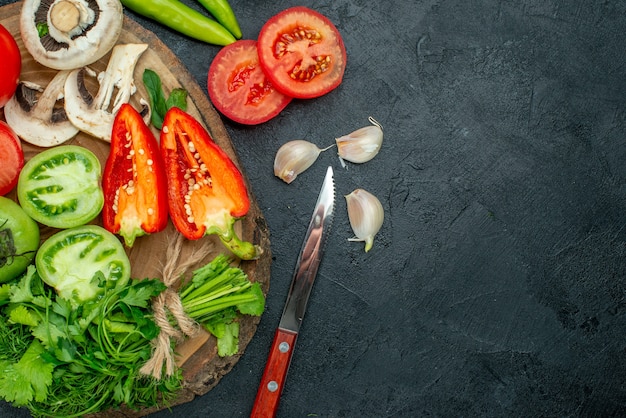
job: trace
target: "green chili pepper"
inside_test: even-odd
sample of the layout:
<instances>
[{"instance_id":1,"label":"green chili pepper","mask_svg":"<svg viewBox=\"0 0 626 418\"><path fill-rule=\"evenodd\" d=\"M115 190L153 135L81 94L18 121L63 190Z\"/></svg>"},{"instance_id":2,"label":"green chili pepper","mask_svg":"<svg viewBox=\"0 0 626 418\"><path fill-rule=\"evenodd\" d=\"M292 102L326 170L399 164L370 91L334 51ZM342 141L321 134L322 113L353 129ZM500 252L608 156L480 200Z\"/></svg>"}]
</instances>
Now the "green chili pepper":
<instances>
[{"instance_id":1,"label":"green chili pepper","mask_svg":"<svg viewBox=\"0 0 626 418\"><path fill-rule=\"evenodd\" d=\"M121 0L121 3L126 7L145 17L152 19L180 33L201 41L216 45L224 46L232 43L236 41L232 34L221 24L184 4L176 0Z\"/></svg>"},{"instance_id":2,"label":"green chili pepper","mask_svg":"<svg viewBox=\"0 0 626 418\"><path fill-rule=\"evenodd\" d=\"M242 38L242 33L235 15L228 1L226 0L198 0L200 4L202 4L206 10L210 12L216 20L224 26L232 34L238 39Z\"/></svg>"}]
</instances>

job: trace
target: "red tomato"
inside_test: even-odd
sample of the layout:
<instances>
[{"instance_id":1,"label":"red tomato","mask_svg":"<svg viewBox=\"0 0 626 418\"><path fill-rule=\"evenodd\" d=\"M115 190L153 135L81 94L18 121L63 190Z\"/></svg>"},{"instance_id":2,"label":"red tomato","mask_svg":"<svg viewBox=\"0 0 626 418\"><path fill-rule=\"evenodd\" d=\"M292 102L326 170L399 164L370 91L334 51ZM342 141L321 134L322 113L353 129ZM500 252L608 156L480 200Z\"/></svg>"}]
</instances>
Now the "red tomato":
<instances>
[{"instance_id":1,"label":"red tomato","mask_svg":"<svg viewBox=\"0 0 626 418\"><path fill-rule=\"evenodd\" d=\"M346 65L346 50L339 32L329 19L317 12L305 7L298 6L284 10L273 17L263 26L260 32L257 46L261 65L276 89L289 96L296 98L311 98L318 97L331 91L341 83Z\"/></svg>"},{"instance_id":2,"label":"red tomato","mask_svg":"<svg viewBox=\"0 0 626 418\"><path fill-rule=\"evenodd\" d=\"M292 99L275 90L259 65L256 42L252 40L241 40L222 48L212 62L208 74L207 86L209 95L213 104L223 115L236 122L249 125L259 124L272 118L282 111Z\"/></svg>"},{"instance_id":3,"label":"red tomato","mask_svg":"<svg viewBox=\"0 0 626 418\"><path fill-rule=\"evenodd\" d=\"M15 40L9 31L5 27L0 24L0 51L3 63L0 67L0 107L4 106L14 94L17 87L21 68L21 57L19 48Z\"/></svg>"},{"instance_id":4,"label":"red tomato","mask_svg":"<svg viewBox=\"0 0 626 418\"><path fill-rule=\"evenodd\" d=\"M9 125L0 120L0 196L4 196L14 188L18 180L20 172L24 164L24 157L22 147L19 139Z\"/></svg>"}]
</instances>

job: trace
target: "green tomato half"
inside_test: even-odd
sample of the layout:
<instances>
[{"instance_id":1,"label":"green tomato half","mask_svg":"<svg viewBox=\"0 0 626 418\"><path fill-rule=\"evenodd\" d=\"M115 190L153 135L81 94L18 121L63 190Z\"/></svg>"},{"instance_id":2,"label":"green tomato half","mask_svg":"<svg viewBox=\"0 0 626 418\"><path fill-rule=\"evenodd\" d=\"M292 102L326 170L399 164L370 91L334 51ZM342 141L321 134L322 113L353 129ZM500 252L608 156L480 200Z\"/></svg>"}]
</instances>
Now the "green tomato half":
<instances>
[{"instance_id":1,"label":"green tomato half","mask_svg":"<svg viewBox=\"0 0 626 418\"><path fill-rule=\"evenodd\" d=\"M0 196L0 283L5 283L17 277L23 273L34 258L40 242L40 235L39 228L36 222L27 215L19 205L12 200L8 198Z\"/></svg>"},{"instance_id":2,"label":"green tomato half","mask_svg":"<svg viewBox=\"0 0 626 418\"><path fill-rule=\"evenodd\" d=\"M76 305L93 299L102 294L108 289L126 285L130 279L131 267L129 259L121 242L117 237L100 226L94 225L85 225L63 230L53 235L44 242L37 253L35 261L38 272L43 281L54 288L59 296L70 301Z\"/></svg>"},{"instance_id":3,"label":"green tomato half","mask_svg":"<svg viewBox=\"0 0 626 418\"><path fill-rule=\"evenodd\" d=\"M26 213L35 220L41 224L56 228L69 228L86 224L95 218L103 208L104 198L101 182L102 171L100 161L91 151L83 147L71 145L65 145L48 149L36 155L25 164L19 176L17 191L19 202Z\"/></svg>"}]
</instances>

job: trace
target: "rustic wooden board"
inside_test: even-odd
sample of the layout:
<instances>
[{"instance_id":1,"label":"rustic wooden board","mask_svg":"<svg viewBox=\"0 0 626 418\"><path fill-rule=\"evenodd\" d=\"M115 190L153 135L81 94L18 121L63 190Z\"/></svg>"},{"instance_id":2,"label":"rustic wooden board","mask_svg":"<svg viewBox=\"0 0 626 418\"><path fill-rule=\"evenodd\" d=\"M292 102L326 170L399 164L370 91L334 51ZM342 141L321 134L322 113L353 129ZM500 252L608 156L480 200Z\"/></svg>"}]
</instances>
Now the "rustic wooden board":
<instances>
[{"instance_id":1,"label":"rustic wooden board","mask_svg":"<svg viewBox=\"0 0 626 418\"><path fill-rule=\"evenodd\" d=\"M230 156L245 176L230 139L218 114L189 72L177 58L154 34L126 16L123 31L118 43L147 43L149 48L141 57L135 70L135 78L138 91L130 101L139 109L139 98L149 98L140 79L146 67L156 71L162 79L163 87L167 95L173 88L182 87L189 92L188 111L204 124L213 138ZM239 339L240 352L233 357L220 358L217 354L214 338L206 334L187 340L177 345L177 363L182 367L185 380L184 387L174 405L191 401L195 396L204 394L214 387L239 359L255 332L259 321L259 317L246 317L242 319ZM240 266L252 280L261 283L264 293L269 290L271 255L268 229L262 213L251 193L251 207L247 216L237 223L236 227L242 238L260 246L264 251L259 260L242 262ZM161 270L164 264L165 251L176 232L171 221L166 230L157 234L138 238L133 248L127 250L132 266L132 276L137 278L150 277L162 277ZM19 18L22 2L0 7L0 22L14 35L22 53L22 66L21 79L46 86L56 72L37 63L25 49L19 34ZM195 268L207 263L216 255L227 251L215 237L209 236L197 241L185 241L179 259L184 259L197 250L210 244L209 249L203 259L190 269L189 273ZM98 156L104 166L109 150L109 144L80 132L76 137L66 143L80 145L90 149ZM107 412L106 417L133 417L146 415L159 409L138 411L124 410ZM43 149L22 142L25 156L27 160ZM89 67L97 71L105 70L110 53ZM42 239L57 231L45 226L42 230ZM94 94L97 90L97 83L91 79L87 85ZM7 196L16 199L14 191ZM4 114L0 111L0 116L4 121ZM94 223L101 223L98 218Z\"/></svg>"}]
</instances>

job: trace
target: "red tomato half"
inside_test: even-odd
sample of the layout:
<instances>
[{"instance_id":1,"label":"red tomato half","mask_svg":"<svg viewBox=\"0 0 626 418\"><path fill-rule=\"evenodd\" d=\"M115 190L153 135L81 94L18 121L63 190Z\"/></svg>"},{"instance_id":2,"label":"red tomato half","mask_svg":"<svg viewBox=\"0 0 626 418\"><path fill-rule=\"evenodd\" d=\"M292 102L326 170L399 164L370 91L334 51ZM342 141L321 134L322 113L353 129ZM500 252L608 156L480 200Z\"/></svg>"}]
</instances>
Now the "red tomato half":
<instances>
[{"instance_id":1,"label":"red tomato half","mask_svg":"<svg viewBox=\"0 0 626 418\"><path fill-rule=\"evenodd\" d=\"M260 32L257 46L261 65L276 89L294 98L314 98L327 93L335 88L341 83L346 65L346 50L339 32L329 19L317 12L305 7L298 6L284 10L273 17L263 26Z\"/></svg>"},{"instance_id":2,"label":"red tomato half","mask_svg":"<svg viewBox=\"0 0 626 418\"><path fill-rule=\"evenodd\" d=\"M292 99L275 90L259 65L256 42L252 40L241 40L222 48L212 62L208 74L207 86L209 95L213 104L223 115L236 122L249 125L259 124L272 118L282 111Z\"/></svg>"},{"instance_id":3,"label":"red tomato half","mask_svg":"<svg viewBox=\"0 0 626 418\"><path fill-rule=\"evenodd\" d=\"M19 139L9 125L0 120L0 196L4 196L14 188L17 183L19 176L24 164L24 157L22 147Z\"/></svg>"},{"instance_id":4,"label":"red tomato half","mask_svg":"<svg viewBox=\"0 0 626 418\"><path fill-rule=\"evenodd\" d=\"M21 57L18 45L12 35L5 27L0 24L0 51L3 63L0 67L0 107L4 106L14 94L17 87L21 69Z\"/></svg>"}]
</instances>

